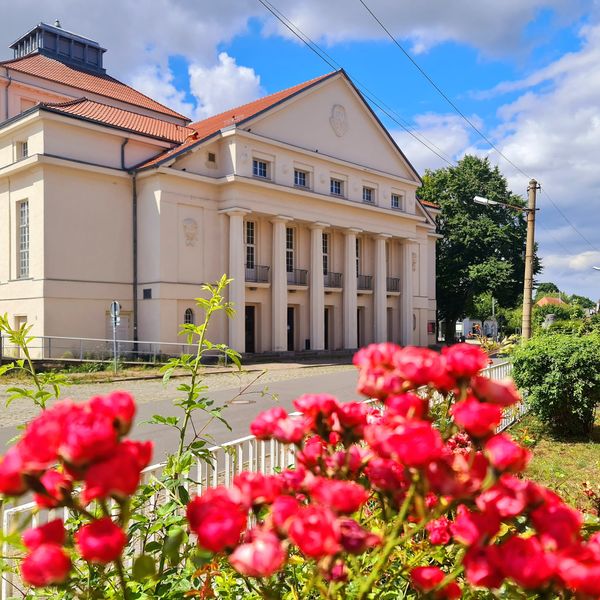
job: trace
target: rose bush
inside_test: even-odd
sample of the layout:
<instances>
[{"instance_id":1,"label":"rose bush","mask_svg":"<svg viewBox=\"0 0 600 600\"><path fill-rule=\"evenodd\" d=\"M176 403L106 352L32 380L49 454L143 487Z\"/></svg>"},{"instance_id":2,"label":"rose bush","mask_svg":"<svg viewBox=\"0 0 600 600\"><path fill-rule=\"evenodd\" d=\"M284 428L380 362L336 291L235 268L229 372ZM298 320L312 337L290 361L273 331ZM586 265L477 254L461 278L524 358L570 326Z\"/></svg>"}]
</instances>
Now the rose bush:
<instances>
[{"instance_id":1,"label":"rose bush","mask_svg":"<svg viewBox=\"0 0 600 600\"><path fill-rule=\"evenodd\" d=\"M385 343L363 348L353 358L359 372L359 392L373 401L342 403L328 394L307 394L295 400L296 415L277 406L258 416L249 428L258 439L273 439L296 446L296 465L273 475L243 472L236 475L231 486L210 488L190 499L187 490L194 480L171 474L168 485L159 480L151 492L163 489L165 501L154 503L155 521L144 518L149 496L145 487L134 495L142 470L150 458L150 444L122 439L131 426L135 406L128 394L118 393L80 405L61 401L32 421L19 442L0 461L0 492L7 497L33 492L40 508L68 507L76 517L64 525L60 520L23 532L22 580L32 586L56 586L54 597L171 598L195 597L292 599L443 598L600 598L600 536L598 522L566 505L557 494L523 476L532 454L505 433L496 433L502 410L520 401L513 383L490 381L479 374L489 359L480 349L465 344L447 348L441 354L425 349L400 347ZM79 574L82 561L90 571L88 582ZM174 464L180 468L187 456L182 452Z\"/></svg>"}]
</instances>

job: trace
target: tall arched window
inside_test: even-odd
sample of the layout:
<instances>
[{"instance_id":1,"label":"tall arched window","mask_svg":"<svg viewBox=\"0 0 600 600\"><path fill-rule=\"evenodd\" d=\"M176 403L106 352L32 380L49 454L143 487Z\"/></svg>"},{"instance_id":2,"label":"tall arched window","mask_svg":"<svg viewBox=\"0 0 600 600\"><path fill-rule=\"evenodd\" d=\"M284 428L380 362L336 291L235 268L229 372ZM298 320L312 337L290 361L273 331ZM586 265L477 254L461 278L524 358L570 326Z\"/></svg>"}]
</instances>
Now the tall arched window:
<instances>
[{"instance_id":1,"label":"tall arched window","mask_svg":"<svg viewBox=\"0 0 600 600\"><path fill-rule=\"evenodd\" d=\"M194 324L194 313L192 309L188 307L185 311L184 316L184 324Z\"/></svg>"}]
</instances>

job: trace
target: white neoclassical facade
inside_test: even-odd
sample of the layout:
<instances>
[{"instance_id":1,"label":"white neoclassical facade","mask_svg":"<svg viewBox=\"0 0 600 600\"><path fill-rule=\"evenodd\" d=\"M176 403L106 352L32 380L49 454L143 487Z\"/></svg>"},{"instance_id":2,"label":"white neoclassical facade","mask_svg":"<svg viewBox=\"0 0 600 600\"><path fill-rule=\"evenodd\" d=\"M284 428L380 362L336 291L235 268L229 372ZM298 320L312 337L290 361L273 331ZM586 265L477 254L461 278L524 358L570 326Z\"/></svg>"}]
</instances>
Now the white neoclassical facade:
<instances>
[{"instance_id":1,"label":"white neoclassical facade","mask_svg":"<svg viewBox=\"0 0 600 600\"><path fill-rule=\"evenodd\" d=\"M0 313L8 313L15 324L32 323L34 335L107 338L110 302L117 299L123 307L119 338L177 342L180 323L199 319L194 302L202 283L215 281L225 272L233 279L228 292L238 311L234 319L217 318L209 337L244 352L352 349L377 340L423 345L435 343L435 225L431 210L415 199L420 177L344 72L335 72L195 123L106 75L102 66L103 49L96 42L42 23L13 44L15 58L0 64Z\"/></svg>"}]
</instances>

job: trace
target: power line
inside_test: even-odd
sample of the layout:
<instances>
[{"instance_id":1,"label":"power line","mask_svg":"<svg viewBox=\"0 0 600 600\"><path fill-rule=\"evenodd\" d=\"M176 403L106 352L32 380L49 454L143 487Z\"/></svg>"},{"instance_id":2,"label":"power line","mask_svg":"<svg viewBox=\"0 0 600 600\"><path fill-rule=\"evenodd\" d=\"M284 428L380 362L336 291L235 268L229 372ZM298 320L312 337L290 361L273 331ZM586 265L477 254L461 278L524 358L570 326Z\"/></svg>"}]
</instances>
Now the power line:
<instances>
[{"instance_id":1,"label":"power line","mask_svg":"<svg viewBox=\"0 0 600 600\"><path fill-rule=\"evenodd\" d=\"M367 99L383 113L387 116L427 149L450 166L455 166L456 162L451 157L443 156L444 152L432 142L421 134L417 134L407 123L404 119L388 106L355 77L351 75L351 78ZM343 69L342 65L333 58L324 50L278 9L267 0L258 0L266 9L296 37L301 41L314 53L325 62L328 66L334 70Z\"/></svg>"}]
</instances>

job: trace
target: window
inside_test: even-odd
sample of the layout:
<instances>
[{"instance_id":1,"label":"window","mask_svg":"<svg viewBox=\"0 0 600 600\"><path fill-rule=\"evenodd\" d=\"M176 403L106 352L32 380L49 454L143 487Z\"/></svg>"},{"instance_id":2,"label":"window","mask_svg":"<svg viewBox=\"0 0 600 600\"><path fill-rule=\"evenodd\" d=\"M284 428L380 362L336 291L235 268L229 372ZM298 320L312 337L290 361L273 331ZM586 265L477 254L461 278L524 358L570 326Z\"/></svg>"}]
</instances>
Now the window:
<instances>
[{"instance_id":1,"label":"window","mask_svg":"<svg viewBox=\"0 0 600 600\"><path fill-rule=\"evenodd\" d=\"M363 192L362 194L363 202L368 203L373 203L374 201L374 189L369 187L363 186Z\"/></svg>"},{"instance_id":2,"label":"window","mask_svg":"<svg viewBox=\"0 0 600 600\"><path fill-rule=\"evenodd\" d=\"M361 240L360 238L356 238L356 271L357 277L360 273L361 257Z\"/></svg>"},{"instance_id":3,"label":"window","mask_svg":"<svg viewBox=\"0 0 600 600\"><path fill-rule=\"evenodd\" d=\"M343 183L345 183L341 180L333 178L331 178L330 183L330 193L333 195L339 196L343 196L344 194Z\"/></svg>"},{"instance_id":4,"label":"window","mask_svg":"<svg viewBox=\"0 0 600 600\"><path fill-rule=\"evenodd\" d=\"M208 152L208 162L211 163L216 163L216 154L213 152Z\"/></svg>"},{"instance_id":5,"label":"window","mask_svg":"<svg viewBox=\"0 0 600 600\"><path fill-rule=\"evenodd\" d=\"M17 142L17 159L21 159L29 157L28 156L28 144L27 140L22 142Z\"/></svg>"},{"instance_id":6,"label":"window","mask_svg":"<svg viewBox=\"0 0 600 600\"><path fill-rule=\"evenodd\" d=\"M19 215L18 228L18 278L29 278L29 205L27 200L24 200L18 203L18 211Z\"/></svg>"},{"instance_id":7,"label":"window","mask_svg":"<svg viewBox=\"0 0 600 600\"><path fill-rule=\"evenodd\" d=\"M322 237L322 242L323 264L323 275L327 275L329 271L329 234L323 232Z\"/></svg>"},{"instance_id":8,"label":"window","mask_svg":"<svg viewBox=\"0 0 600 600\"><path fill-rule=\"evenodd\" d=\"M391 207L395 209L399 209L402 210L403 208L403 196L397 193L392 193L391 196Z\"/></svg>"},{"instance_id":9,"label":"window","mask_svg":"<svg viewBox=\"0 0 600 600\"><path fill-rule=\"evenodd\" d=\"M245 233L246 261L246 269L254 269L256 265L256 226L255 222L248 221L244 224L246 228Z\"/></svg>"},{"instance_id":10,"label":"window","mask_svg":"<svg viewBox=\"0 0 600 600\"><path fill-rule=\"evenodd\" d=\"M253 176L263 178L268 178L268 163L263 160L253 159Z\"/></svg>"},{"instance_id":11,"label":"window","mask_svg":"<svg viewBox=\"0 0 600 600\"><path fill-rule=\"evenodd\" d=\"M308 187L308 172L296 169L294 172L294 185L298 187L302 187L304 188Z\"/></svg>"},{"instance_id":12,"label":"window","mask_svg":"<svg viewBox=\"0 0 600 600\"><path fill-rule=\"evenodd\" d=\"M189 324L193 325L195 323L193 310L191 308L187 308L184 313L184 324L188 325Z\"/></svg>"},{"instance_id":13,"label":"window","mask_svg":"<svg viewBox=\"0 0 600 600\"><path fill-rule=\"evenodd\" d=\"M294 235L295 232L293 228L286 228L286 272L293 272L295 260L294 259L294 248L295 244Z\"/></svg>"},{"instance_id":14,"label":"window","mask_svg":"<svg viewBox=\"0 0 600 600\"><path fill-rule=\"evenodd\" d=\"M152 299L152 289L150 288L144 288L143 291L143 299L146 300L148 299Z\"/></svg>"}]
</instances>

